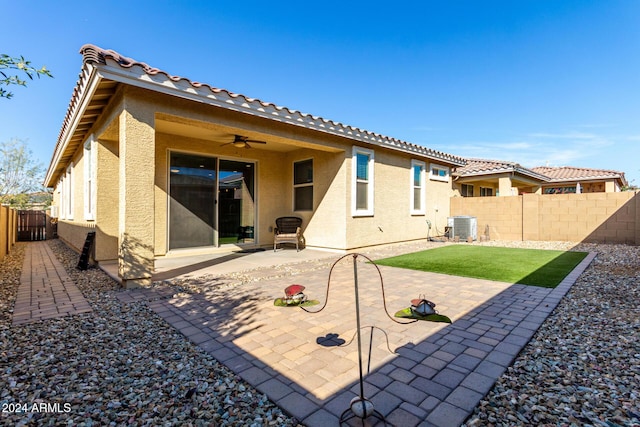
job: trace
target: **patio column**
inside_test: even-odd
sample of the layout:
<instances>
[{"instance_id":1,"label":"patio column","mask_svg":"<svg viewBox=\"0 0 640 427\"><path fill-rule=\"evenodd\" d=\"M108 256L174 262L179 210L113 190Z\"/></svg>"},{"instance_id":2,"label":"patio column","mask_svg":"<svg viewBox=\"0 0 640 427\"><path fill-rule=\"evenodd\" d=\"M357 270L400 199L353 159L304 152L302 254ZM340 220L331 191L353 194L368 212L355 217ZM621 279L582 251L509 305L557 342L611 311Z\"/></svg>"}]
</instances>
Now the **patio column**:
<instances>
[{"instance_id":1,"label":"patio column","mask_svg":"<svg viewBox=\"0 0 640 427\"><path fill-rule=\"evenodd\" d=\"M498 181L499 181L499 196L511 196L512 194L512 187L511 178L509 177L500 177Z\"/></svg>"},{"instance_id":2,"label":"patio column","mask_svg":"<svg viewBox=\"0 0 640 427\"><path fill-rule=\"evenodd\" d=\"M119 237L118 260L119 274L123 284L127 288L150 285L154 266L154 206L155 144L154 111L152 106L136 99L125 98L124 109L119 118Z\"/></svg>"},{"instance_id":3,"label":"patio column","mask_svg":"<svg viewBox=\"0 0 640 427\"><path fill-rule=\"evenodd\" d=\"M100 219L96 229L95 252L95 259L99 262L108 260L112 261L118 259L119 213L119 175L118 140L104 140L98 139L95 147L98 167L96 169L96 217Z\"/></svg>"}]
</instances>

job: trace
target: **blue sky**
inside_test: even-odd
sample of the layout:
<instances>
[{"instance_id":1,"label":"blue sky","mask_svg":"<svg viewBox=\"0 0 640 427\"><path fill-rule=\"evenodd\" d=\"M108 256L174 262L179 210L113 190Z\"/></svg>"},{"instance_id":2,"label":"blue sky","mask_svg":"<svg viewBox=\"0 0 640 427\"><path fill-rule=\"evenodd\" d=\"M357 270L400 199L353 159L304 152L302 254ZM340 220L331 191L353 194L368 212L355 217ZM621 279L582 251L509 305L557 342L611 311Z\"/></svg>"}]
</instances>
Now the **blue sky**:
<instances>
[{"instance_id":1,"label":"blue sky","mask_svg":"<svg viewBox=\"0 0 640 427\"><path fill-rule=\"evenodd\" d=\"M31 81L28 88L13 87L13 100L0 99L0 141L15 137L26 140L38 162L48 165L81 65L80 46L89 43L112 50L170 73L339 122L461 156L514 161L528 167L566 165L624 171L632 184L640 183L640 1L541 1L401 1L378 4L359 1L290 2L218 1L31 1L27 3L0 0L3 16L0 53L24 56L37 66L46 65L56 78Z\"/></svg>"}]
</instances>

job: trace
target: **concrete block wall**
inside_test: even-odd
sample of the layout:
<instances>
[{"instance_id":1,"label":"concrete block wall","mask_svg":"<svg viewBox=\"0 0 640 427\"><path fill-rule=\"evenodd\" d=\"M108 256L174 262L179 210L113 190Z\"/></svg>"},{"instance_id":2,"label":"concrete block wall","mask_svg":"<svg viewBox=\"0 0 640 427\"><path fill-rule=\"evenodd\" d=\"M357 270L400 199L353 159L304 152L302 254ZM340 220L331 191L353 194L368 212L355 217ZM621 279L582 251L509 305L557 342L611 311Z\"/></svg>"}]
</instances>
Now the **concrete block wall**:
<instances>
[{"instance_id":1,"label":"concrete block wall","mask_svg":"<svg viewBox=\"0 0 640 427\"><path fill-rule=\"evenodd\" d=\"M601 193L546 195L528 194L510 197L479 197L469 198L455 197L451 199L451 216L468 215L477 217L479 234L483 234L486 226L489 226L491 239L508 240L571 241L577 242L614 243L640 245L640 192L618 192L616 193Z\"/></svg>"}]
</instances>

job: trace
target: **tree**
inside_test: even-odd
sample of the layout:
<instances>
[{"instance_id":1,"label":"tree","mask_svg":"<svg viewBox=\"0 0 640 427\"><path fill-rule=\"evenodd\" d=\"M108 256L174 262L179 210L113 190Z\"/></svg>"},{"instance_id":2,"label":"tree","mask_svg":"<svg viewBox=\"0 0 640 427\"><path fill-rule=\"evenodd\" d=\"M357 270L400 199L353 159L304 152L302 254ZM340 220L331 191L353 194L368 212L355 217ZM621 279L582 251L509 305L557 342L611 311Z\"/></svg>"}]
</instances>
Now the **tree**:
<instances>
[{"instance_id":1,"label":"tree","mask_svg":"<svg viewBox=\"0 0 640 427\"><path fill-rule=\"evenodd\" d=\"M27 147L25 141L17 138L13 138L8 141L0 142L0 204L10 204L22 207L32 201L34 193L42 195L46 191L42 183L44 174L44 170L43 166L32 159L32 153Z\"/></svg>"},{"instance_id":2,"label":"tree","mask_svg":"<svg viewBox=\"0 0 640 427\"><path fill-rule=\"evenodd\" d=\"M50 77L53 77L50 71L44 66L39 69L32 66L30 61L21 56L19 57L12 57L6 54L0 54L0 76L2 77L0 80L0 86L5 86L16 85L26 86L26 81L21 78L21 75L25 75L31 80L33 80L34 76L39 78L43 75ZM0 98L12 99L13 93L1 87L0 88ZM20 73L14 75L8 74L4 70L18 70Z\"/></svg>"}]
</instances>

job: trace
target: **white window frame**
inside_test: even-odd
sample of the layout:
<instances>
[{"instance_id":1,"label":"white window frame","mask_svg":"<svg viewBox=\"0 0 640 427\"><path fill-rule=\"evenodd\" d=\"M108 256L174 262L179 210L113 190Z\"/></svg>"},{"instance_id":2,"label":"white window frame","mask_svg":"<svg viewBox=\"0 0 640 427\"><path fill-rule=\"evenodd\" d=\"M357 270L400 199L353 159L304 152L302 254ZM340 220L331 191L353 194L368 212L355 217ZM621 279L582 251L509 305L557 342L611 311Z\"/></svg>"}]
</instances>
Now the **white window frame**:
<instances>
[{"instance_id":1,"label":"white window frame","mask_svg":"<svg viewBox=\"0 0 640 427\"><path fill-rule=\"evenodd\" d=\"M410 211L411 215L424 215L426 212L426 163L422 161L411 159L410 180ZM415 208L415 199L414 194L416 189L419 189L420 193L420 204L419 208ZM417 187L414 179L415 177L415 173L414 169L417 167L421 168L420 169L419 185Z\"/></svg>"},{"instance_id":2,"label":"white window frame","mask_svg":"<svg viewBox=\"0 0 640 427\"><path fill-rule=\"evenodd\" d=\"M352 147L352 176L351 199L352 215L353 217L366 216L374 216L374 172L375 154L373 150L355 146ZM369 157L367 168L368 177L366 181L358 180L357 175L357 155L360 154L365 155ZM367 182L367 209L357 209L357 186L358 182Z\"/></svg>"},{"instance_id":3,"label":"white window frame","mask_svg":"<svg viewBox=\"0 0 640 427\"><path fill-rule=\"evenodd\" d=\"M292 165L293 169L292 173L293 191L293 205L292 207L294 212L298 212L313 211L315 205L313 191L315 175L313 158L304 159L293 161ZM310 183L295 184L295 167L297 163L307 162L311 160L312 175L312 179ZM296 199L295 188L310 187L312 188L312 205L310 209L296 209Z\"/></svg>"},{"instance_id":4,"label":"white window frame","mask_svg":"<svg viewBox=\"0 0 640 427\"><path fill-rule=\"evenodd\" d=\"M95 140L91 134L84 146L83 158L84 166L84 218L88 221L95 221L96 199L96 165L97 157Z\"/></svg>"},{"instance_id":5,"label":"white window frame","mask_svg":"<svg viewBox=\"0 0 640 427\"><path fill-rule=\"evenodd\" d=\"M58 211L60 219L66 219L66 204L65 177L64 173L60 178L58 184L58 188L59 196L58 201L59 207Z\"/></svg>"},{"instance_id":6,"label":"white window frame","mask_svg":"<svg viewBox=\"0 0 640 427\"><path fill-rule=\"evenodd\" d=\"M429 176L430 180L440 181L445 182L449 182L450 171L449 167L433 163L429 167ZM442 176L438 173L434 173L434 170L440 171L444 171L444 176Z\"/></svg>"},{"instance_id":7,"label":"white window frame","mask_svg":"<svg viewBox=\"0 0 640 427\"><path fill-rule=\"evenodd\" d=\"M74 214L74 208L73 185L73 169L74 165L72 161L67 168L64 181L65 185L65 191L66 197L64 209L66 212L65 218L68 220L73 220Z\"/></svg>"}]
</instances>

